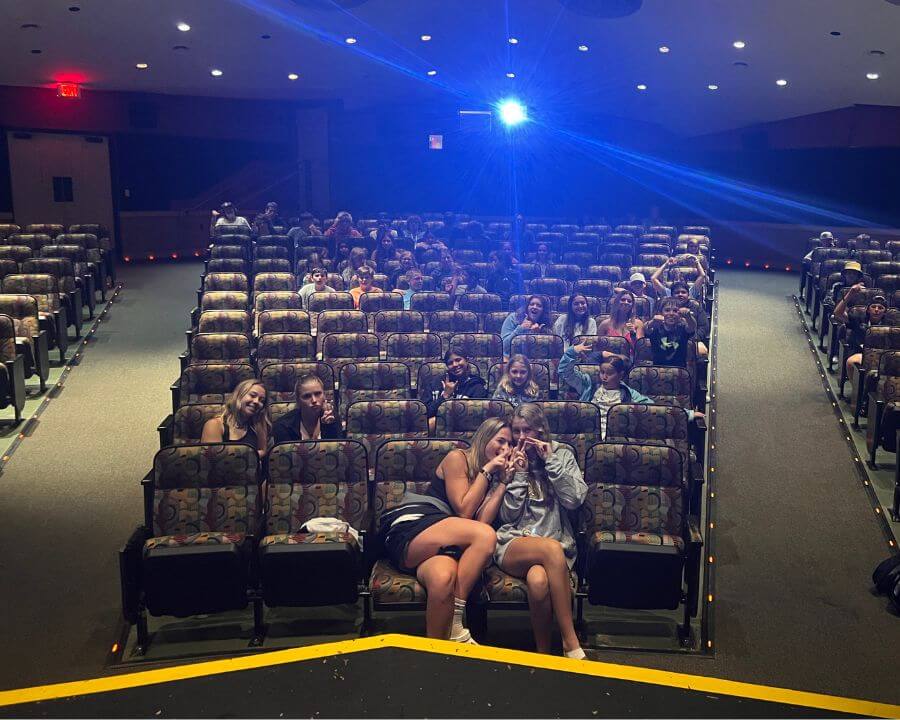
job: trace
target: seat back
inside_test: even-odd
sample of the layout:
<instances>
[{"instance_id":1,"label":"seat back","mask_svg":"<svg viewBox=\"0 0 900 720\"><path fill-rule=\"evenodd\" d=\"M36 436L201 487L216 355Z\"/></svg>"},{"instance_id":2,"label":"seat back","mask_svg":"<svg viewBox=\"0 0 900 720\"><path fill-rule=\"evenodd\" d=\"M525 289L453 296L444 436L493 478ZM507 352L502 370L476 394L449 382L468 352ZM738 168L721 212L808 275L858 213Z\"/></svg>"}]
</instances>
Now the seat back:
<instances>
[{"instance_id":1,"label":"seat back","mask_svg":"<svg viewBox=\"0 0 900 720\"><path fill-rule=\"evenodd\" d=\"M284 309L302 310L302 303L298 294L292 290L273 290L271 291L264 291L254 292L253 297L254 309L257 314L265 310Z\"/></svg>"},{"instance_id":2,"label":"seat back","mask_svg":"<svg viewBox=\"0 0 900 720\"><path fill-rule=\"evenodd\" d=\"M251 322L249 313L242 310L213 310L201 312L197 327L198 333L235 333L249 336L251 332Z\"/></svg>"},{"instance_id":3,"label":"seat back","mask_svg":"<svg viewBox=\"0 0 900 720\"><path fill-rule=\"evenodd\" d=\"M0 245L0 259L8 259L16 262L21 263L33 257L34 251L27 245Z\"/></svg>"},{"instance_id":4,"label":"seat back","mask_svg":"<svg viewBox=\"0 0 900 720\"><path fill-rule=\"evenodd\" d=\"M550 370L549 365L543 362L530 362L532 373L532 378L539 388L539 399L544 400L548 399L550 394ZM490 395L493 395L501 378L502 378L507 363L498 363L491 366L488 377L488 390Z\"/></svg>"},{"instance_id":5,"label":"seat back","mask_svg":"<svg viewBox=\"0 0 900 720\"><path fill-rule=\"evenodd\" d=\"M256 448L238 443L175 446L161 449L154 458L152 478L152 529L154 536L171 535L187 535L206 532L214 532L256 534L259 520L259 457Z\"/></svg>"},{"instance_id":6,"label":"seat back","mask_svg":"<svg viewBox=\"0 0 900 720\"><path fill-rule=\"evenodd\" d=\"M600 436L600 410L590 402L568 401L543 401L538 403L542 408L549 425L551 432L556 440L567 443L573 446L579 463L583 468L587 448L595 442Z\"/></svg>"},{"instance_id":7,"label":"seat back","mask_svg":"<svg viewBox=\"0 0 900 720\"><path fill-rule=\"evenodd\" d=\"M36 338L40 332L38 303L36 299L30 295L20 294L0 294L0 313L8 316L13 319L16 336L27 338Z\"/></svg>"},{"instance_id":8,"label":"seat back","mask_svg":"<svg viewBox=\"0 0 900 720\"><path fill-rule=\"evenodd\" d=\"M317 329L318 318L321 312L333 310L355 310L353 298L349 293L343 292L315 292L307 297L307 309L309 313L313 330Z\"/></svg>"},{"instance_id":9,"label":"seat back","mask_svg":"<svg viewBox=\"0 0 900 720\"><path fill-rule=\"evenodd\" d=\"M887 350L900 350L900 327L882 326L869 327L865 336L862 355L861 367L862 371L877 371L882 353Z\"/></svg>"},{"instance_id":10,"label":"seat back","mask_svg":"<svg viewBox=\"0 0 900 720\"><path fill-rule=\"evenodd\" d=\"M316 375L322 382L327 400L337 409L334 372L327 363L312 361L302 361L300 362L281 363L275 362L266 364L260 371L260 381L266 389L269 403L294 403L296 382L305 375Z\"/></svg>"},{"instance_id":11,"label":"seat back","mask_svg":"<svg viewBox=\"0 0 900 720\"><path fill-rule=\"evenodd\" d=\"M213 403L224 404L228 396L241 381L254 378L255 374L252 366L247 362L216 363L212 362L187 366L181 376L179 386L179 406L194 403Z\"/></svg>"},{"instance_id":12,"label":"seat back","mask_svg":"<svg viewBox=\"0 0 900 720\"><path fill-rule=\"evenodd\" d=\"M481 375L486 376L489 368L496 363L503 362L503 348L502 341L499 335L486 333L459 333L450 338L449 350L466 357L470 362L477 364Z\"/></svg>"},{"instance_id":13,"label":"seat back","mask_svg":"<svg viewBox=\"0 0 900 720\"><path fill-rule=\"evenodd\" d=\"M387 440L423 438L428 438L427 408L423 402L416 400L372 400L353 402L346 410L346 434L349 439L356 439L362 443L371 457L375 457L378 447Z\"/></svg>"},{"instance_id":14,"label":"seat back","mask_svg":"<svg viewBox=\"0 0 900 720\"><path fill-rule=\"evenodd\" d=\"M654 366L639 366L633 368L628 377L628 384L642 394L652 399L654 403L665 405L672 405L686 409L692 409L692 382L690 373L685 368Z\"/></svg>"},{"instance_id":15,"label":"seat back","mask_svg":"<svg viewBox=\"0 0 900 720\"><path fill-rule=\"evenodd\" d=\"M326 310L318 313L316 320L317 344L321 352L324 339L328 334L345 332L354 333L368 333L369 326L366 314L360 310Z\"/></svg>"},{"instance_id":16,"label":"seat back","mask_svg":"<svg viewBox=\"0 0 900 720\"><path fill-rule=\"evenodd\" d=\"M261 292L268 291L296 291L296 281L294 276L290 271L274 272L269 272L263 271L254 275L253 288L254 295ZM276 262L274 261L257 261L257 263L264 262Z\"/></svg>"},{"instance_id":17,"label":"seat back","mask_svg":"<svg viewBox=\"0 0 900 720\"><path fill-rule=\"evenodd\" d=\"M341 407L348 408L354 401L371 400L408 400L410 385L410 370L404 363L374 361L376 362L348 363L342 367L340 373L340 389Z\"/></svg>"},{"instance_id":18,"label":"seat back","mask_svg":"<svg viewBox=\"0 0 900 720\"><path fill-rule=\"evenodd\" d=\"M419 311L398 309L400 310L382 310L374 315L374 332L382 338L392 333L414 333L425 332L425 315Z\"/></svg>"},{"instance_id":19,"label":"seat back","mask_svg":"<svg viewBox=\"0 0 900 720\"><path fill-rule=\"evenodd\" d=\"M376 313L386 310L403 310L403 299L400 294L391 292L368 292L360 296L359 310L373 316Z\"/></svg>"},{"instance_id":20,"label":"seat back","mask_svg":"<svg viewBox=\"0 0 900 720\"><path fill-rule=\"evenodd\" d=\"M502 310L502 301L500 295L489 293L467 293L457 297L457 309L467 311L474 312L480 314Z\"/></svg>"},{"instance_id":21,"label":"seat back","mask_svg":"<svg viewBox=\"0 0 900 720\"><path fill-rule=\"evenodd\" d=\"M248 277L242 273L209 273L204 277L203 288L205 292L216 291L233 291L247 293L249 289Z\"/></svg>"},{"instance_id":22,"label":"seat back","mask_svg":"<svg viewBox=\"0 0 900 720\"><path fill-rule=\"evenodd\" d=\"M337 377L339 377L341 369L346 363L364 361L378 361L380 357L378 336L372 333L354 332L341 332L326 335L322 343L322 359L330 364L334 370Z\"/></svg>"},{"instance_id":23,"label":"seat back","mask_svg":"<svg viewBox=\"0 0 900 720\"><path fill-rule=\"evenodd\" d=\"M216 310L237 310L246 311L249 306L249 296L246 292L234 291L218 291L204 292L200 304L201 311Z\"/></svg>"},{"instance_id":24,"label":"seat back","mask_svg":"<svg viewBox=\"0 0 900 720\"><path fill-rule=\"evenodd\" d=\"M315 339L307 333L266 333L259 337L257 349L257 366L261 369L270 363L285 362L293 362L311 360L315 359Z\"/></svg>"},{"instance_id":25,"label":"seat back","mask_svg":"<svg viewBox=\"0 0 900 720\"><path fill-rule=\"evenodd\" d=\"M293 278L293 274L290 261L286 258L262 258L258 257L252 261L251 267L253 275L260 275L277 274L281 275L288 274ZM275 289L287 289L282 286Z\"/></svg>"},{"instance_id":26,"label":"seat back","mask_svg":"<svg viewBox=\"0 0 900 720\"><path fill-rule=\"evenodd\" d=\"M606 441L622 443L635 442L643 444L666 445L679 451L683 455L686 472L689 468L690 449L689 444L687 412L683 408L666 405L640 404L618 404L610 408L607 414Z\"/></svg>"},{"instance_id":27,"label":"seat back","mask_svg":"<svg viewBox=\"0 0 900 720\"><path fill-rule=\"evenodd\" d=\"M453 309L453 299L448 292L417 292L412 295L410 301L410 309L417 310L426 313L430 313L438 311L448 311Z\"/></svg>"},{"instance_id":28,"label":"seat back","mask_svg":"<svg viewBox=\"0 0 900 720\"><path fill-rule=\"evenodd\" d=\"M546 362L550 370L552 383L558 383L557 369L564 350L564 341L560 336L553 334L546 334L529 333L513 337L511 344L511 354L521 354L533 361L537 360Z\"/></svg>"},{"instance_id":29,"label":"seat back","mask_svg":"<svg viewBox=\"0 0 900 720\"><path fill-rule=\"evenodd\" d=\"M513 406L509 403L504 401L488 399L460 399L444 401L438 406L435 423L435 435L441 437L470 440L483 421L491 417L500 417L508 419L513 411Z\"/></svg>"},{"instance_id":30,"label":"seat back","mask_svg":"<svg viewBox=\"0 0 900 720\"><path fill-rule=\"evenodd\" d=\"M172 445L198 444L201 440L203 428L207 421L221 415L225 406L221 404L213 404L200 403L181 406L174 412L172 427Z\"/></svg>"},{"instance_id":31,"label":"seat back","mask_svg":"<svg viewBox=\"0 0 900 720\"><path fill-rule=\"evenodd\" d=\"M306 522L314 518L334 518L346 522L357 530L365 530L368 510L368 461L365 448L361 443L353 440L282 442L271 449L268 459L266 534L299 533Z\"/></svg>"},{"instance_id":32,"label":"seat back","mask_svg":"<svg viewBox=\"0 0 900 720\"><path fill-rule=\"evenodd\" d=\"M279 309L261 311L257 316L256 329L257 336L261 336L268 333L303 333L307 334L311 333L310 316L306 311L293 309Z\"/></svg>"},{"instance_id":33,"label":"seat back","mask_svg":"<svg viewBox=\"0 0 900 720\"><path fill-rule=\"evenodd\" d=\"M210 361L217 363L250 361L250 344L247 334L219 332L199 333L191 340L191 364L195 364Z\"/></svg>"},{"instance_id":34,"label":"seat back","mask_svg":"<svg viewBox=\"0 0 900 720\"><path fill-rule=\"evenodd\" d=\"M35 298L40 312L52 312L60 308L59 286L57 277L49 274L16 274L6 276L2 281L2 289L4 293L28 294Z\"/></svg>"},{"instance_id":35,"label":"seat back","mask_svg":"<svg viewBox=\"0 0 900 720\"><path fill-rule=\"evenodd\" d=\"M212 256L207 263L207 272L247 273L248 269L248 265L246 261L240 258L228 257L218 257ZM211 249L211 253L215 248Z\"/></svg>"},{"instance_id":36,"label":"seat back","mask_svg":"<svg viewBox=\"0 0 900 720\"><path fill-rule=\"evenodd\" d=\"M599 264L597 265L592 265L587 268L587 274L588 278L609 281L611 285L622 281L623 275L622 268L616 265ZM612 292L610 287L610 293Z\"/></svg>"}]
</instances>

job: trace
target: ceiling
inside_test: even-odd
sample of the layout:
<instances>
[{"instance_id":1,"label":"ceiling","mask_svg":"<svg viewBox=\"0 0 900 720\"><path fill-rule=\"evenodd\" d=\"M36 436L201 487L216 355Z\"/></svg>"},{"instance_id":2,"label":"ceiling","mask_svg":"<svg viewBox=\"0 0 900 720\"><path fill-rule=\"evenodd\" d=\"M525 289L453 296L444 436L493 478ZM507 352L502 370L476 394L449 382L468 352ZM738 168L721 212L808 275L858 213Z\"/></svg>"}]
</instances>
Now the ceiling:
<instances>
[{"instance_id":1,"label":"ceiling","mask_svg":"<svg viewBox=\"0 0 900 720\"><path fill-rule=\"evenodd\" d=\"M442 0L68 0L2 0L0 10L0 84L44 86L63 80L79 80L89 89L280 99L341 99L348 108L378 105L402 108L449 101L471 110L510 94L524 100L534 117L550 109L651 120L679 133L695 135L859 104L900 105L900 6L887 0ZM189 33L176 29L179 20L191 24ZM732 47L735 40L747 42L742 51ZM868 72L879 72L879 80L866 80ZM345 37L359 38L355 45L345 44ZM213 68L222 69L222 77L210 76Z\"/></svg>"}]
</instances>

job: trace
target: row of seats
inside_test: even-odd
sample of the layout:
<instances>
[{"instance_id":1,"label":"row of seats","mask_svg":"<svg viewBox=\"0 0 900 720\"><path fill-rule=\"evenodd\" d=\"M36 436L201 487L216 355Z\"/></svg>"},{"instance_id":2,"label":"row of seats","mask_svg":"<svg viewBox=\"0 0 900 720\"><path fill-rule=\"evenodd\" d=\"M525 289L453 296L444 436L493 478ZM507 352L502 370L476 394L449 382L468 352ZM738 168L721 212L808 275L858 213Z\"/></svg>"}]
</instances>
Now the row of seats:
<instances>
[{"instance_id":1,"label":"row of seats","mask_svg":"<svg viewBox=\"0 0 900 720\"><path fill-rule=\"evenodd\" d=\"M257 640L263 635L263 607L328 605L363 600L366 623L373 610L423 610L426 594L414 577L403 575L382 558L373 541L381 511L398 503L406 486L425 490L439 461L454 447L464 447L485 418L510 415L513 406L501 400L457 399L440 404L432 431L417 390L447 372L440 356L450 347L467 357L493 390L503 370L502 342L496 333L484 332L508 314L499 295L427 293L413 295L413 310L404 311L386 294L366 294L358 311L328 303L345 302L344 293L315 293L305 311L292 303L297 288L270 290L265 271L245 266L242 288L215 289L220 278L209 267L194 311L180 380L173 385L173 413L159 427L161 449L145 482L145 519L121 554L123 605L127 619L137 625L139 646L149 641L145 614L184 616L253 606ZM588 499L572 516L579 535L579 563L573 577L580 617L583 600L609 606L684 609L682 632L697 612L701 540L696 528L703 477L703 444L689 420L699 381L695 362L685 368L655 367L640 341L629 384L657 404L613 406L607 414L606 439L600 443L600 411L594 404L565 399L554 374L563 349L561 337L540 334L515 337L513 350L530 358L553 437L572 446L590 488ZM308 372L319 376L344 426L345 440L284 443L272 447L262 463L253 449L239 444L198 444L204 421L220 414L228 394L244 379L257 377L266 389L273 421L293 408L295 381ZM524 583L491 566L469 611L470 625L479 610L493 606L528 608ZM595 338L597 347L629 355L625 338ZM219 244L212 244L209 259L261 260L251 240L236 258L215 258ZM356 532L334 531L313 521L344 520ZM613 291L607 280L602 297L590 296L599 312ZM563 285L548 293L558 308ZM582 370L597 376L600 366L580 365ZM660 508L648 516L645 507Z\"/></svg>"}]
</instances>

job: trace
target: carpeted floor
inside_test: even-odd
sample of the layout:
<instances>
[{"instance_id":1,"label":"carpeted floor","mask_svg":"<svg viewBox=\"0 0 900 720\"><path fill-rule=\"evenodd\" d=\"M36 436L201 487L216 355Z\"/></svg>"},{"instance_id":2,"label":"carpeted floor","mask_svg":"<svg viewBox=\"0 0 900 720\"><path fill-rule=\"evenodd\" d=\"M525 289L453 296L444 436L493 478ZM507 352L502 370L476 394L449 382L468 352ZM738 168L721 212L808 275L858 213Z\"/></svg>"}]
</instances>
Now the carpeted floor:
<instances>
[{"instance_id":1,"label":"carpeted floor","mask_svg":"<svg viewBox=\"0 0 900 720\"><path fill-rule=\"evenodd\" d=\"M867 500L851 475L853 466L835 424L789 299L797 284L793 276L746 273L720 275L718 530L715 659L606 652L602 659L806 690L900 703L900 685L893 681L899 622L868 589L871 568L887 553ZM122 273L126 288L88 353L0 477L0 573L4 588L0 608L6 632L0 650L0 689L100 675L119 615L117 550L141 516L140 479L149 467L157 445L156 424L169 410L168 384L175 379L200 265L126 267Z\"/></svg>"}]
</instances>

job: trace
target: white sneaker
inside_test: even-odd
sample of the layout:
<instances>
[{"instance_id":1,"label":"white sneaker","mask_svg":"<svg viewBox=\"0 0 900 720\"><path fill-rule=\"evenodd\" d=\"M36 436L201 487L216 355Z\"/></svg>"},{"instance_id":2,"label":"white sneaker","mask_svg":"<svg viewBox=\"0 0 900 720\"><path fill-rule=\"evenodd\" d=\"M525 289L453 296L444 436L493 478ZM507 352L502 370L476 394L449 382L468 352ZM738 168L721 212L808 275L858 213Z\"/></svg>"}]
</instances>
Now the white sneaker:
<instances>
[{"instance_id":1,"label":"white sneaker","mask_svg":"<svg viewBox=\"0 0 900 720\"><path fill-rule=\"evenodd\" d=\"M478 645L478 644L472 637L470 631L466 628L464 628L462 633L456 636L450 636L449 641L467 644Z\"/></svg>"}]
</instances>

